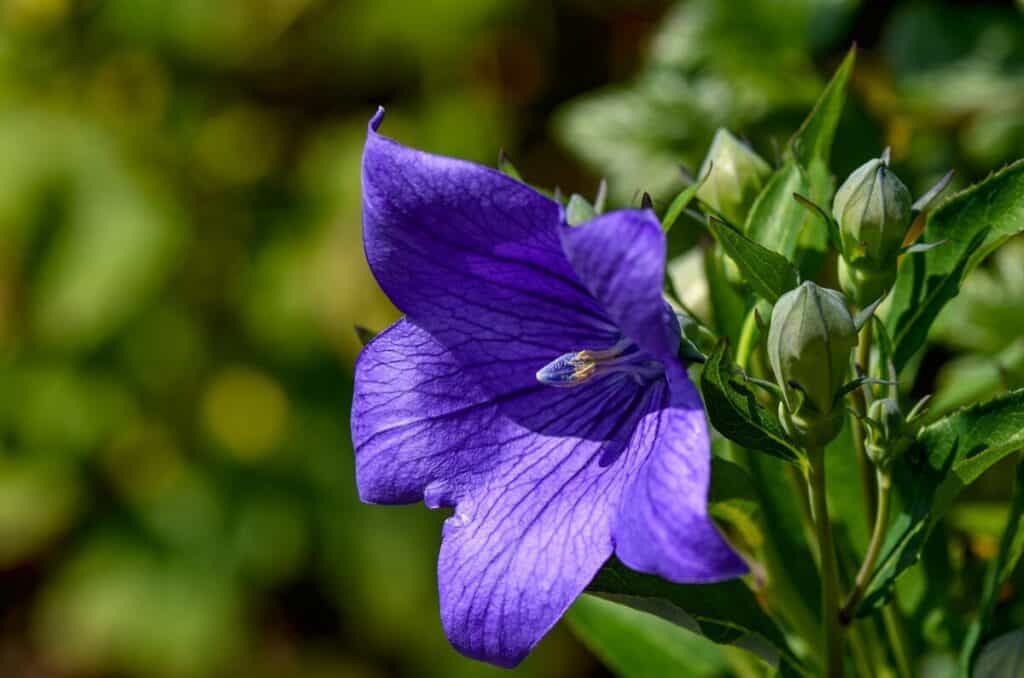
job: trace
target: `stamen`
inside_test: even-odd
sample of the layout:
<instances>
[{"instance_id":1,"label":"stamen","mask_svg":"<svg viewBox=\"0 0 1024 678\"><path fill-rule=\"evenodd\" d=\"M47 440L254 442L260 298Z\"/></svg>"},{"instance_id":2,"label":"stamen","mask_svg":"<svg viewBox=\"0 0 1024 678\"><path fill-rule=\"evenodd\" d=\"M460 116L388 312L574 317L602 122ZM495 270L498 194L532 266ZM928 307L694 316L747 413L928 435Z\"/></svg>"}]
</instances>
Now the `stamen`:
<instances>
[{"instance_id":1,"label":"stamen","mask_svg":"<svg viewBox=\"0 0 1024 678\"><path fill-rule=\"evenodd\" d=\"M664 370L662 365L643 352L630 340L624 338L608 349L589 349L563 354L536 372L536 379L543 384L556 387L576 387L599 376L610 374L622 374L632 377L641 384L662 374Z\"/></svg>"}]
</instances>

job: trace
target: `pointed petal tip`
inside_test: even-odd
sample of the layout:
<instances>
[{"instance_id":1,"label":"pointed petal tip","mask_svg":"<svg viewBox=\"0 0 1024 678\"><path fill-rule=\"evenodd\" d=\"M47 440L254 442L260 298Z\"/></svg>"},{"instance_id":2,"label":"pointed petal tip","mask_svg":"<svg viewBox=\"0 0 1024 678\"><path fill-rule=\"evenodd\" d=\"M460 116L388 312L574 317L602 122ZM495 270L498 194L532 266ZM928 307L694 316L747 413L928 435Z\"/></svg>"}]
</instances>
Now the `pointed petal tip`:
<instances>
[{"instance_id":1,"label":"pointed petal tip","mask_svg":"<svg viewBox=\"0 0 1024 678\"><path fill-rule=\"evenodd\" d=\"M369 131L376 133L383 121L385 116L385 110L383 106L378 106L377 110L369 122L368 127Z\"/></svg>"}]
</instances>

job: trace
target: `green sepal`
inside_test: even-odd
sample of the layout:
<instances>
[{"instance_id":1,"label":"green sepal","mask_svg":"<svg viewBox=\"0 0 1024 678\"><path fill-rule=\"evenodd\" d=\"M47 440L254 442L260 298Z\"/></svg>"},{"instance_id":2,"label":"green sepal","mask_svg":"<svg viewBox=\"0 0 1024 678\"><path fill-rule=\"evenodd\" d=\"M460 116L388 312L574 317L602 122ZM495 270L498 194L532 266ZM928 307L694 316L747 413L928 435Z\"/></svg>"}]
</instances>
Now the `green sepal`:
<instances>
[{"instance_id":1,"label":"green sepal","mask_svg":"<svg viewBox=\"0 0 1024 678\"><path fill-rule=\"evenodd\" d=\"M586 198L578 194L574 193L570 196L565 212L566 222L571 226L576 226L587 222L599 215L596 209Z\"/></svg>"},{"instance_id":2,"label":"green sepal","mask_svg":"<svg viewBox=\"0 0 1024 678\"><path fill-rule=\"evenodd\" d=\"M507 176L520 182L524 182L522 176L518 170L507 155L503 148L499 153L498 163L497 164L498 170Z\"/></svg>"}]
</instances>

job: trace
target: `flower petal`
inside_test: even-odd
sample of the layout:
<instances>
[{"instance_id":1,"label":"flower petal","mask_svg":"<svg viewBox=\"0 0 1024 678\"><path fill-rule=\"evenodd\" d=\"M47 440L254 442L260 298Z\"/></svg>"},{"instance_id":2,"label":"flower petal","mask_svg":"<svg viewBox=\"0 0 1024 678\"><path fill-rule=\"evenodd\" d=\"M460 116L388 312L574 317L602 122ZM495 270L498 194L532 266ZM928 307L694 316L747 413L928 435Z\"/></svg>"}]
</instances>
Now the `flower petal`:
<instances>
[{"instance_id":1,"label":"flower petal","mask_svg":"<svg viewBox=\"0 0 1024 678\"><path fill-rule=\"evenodd\" d=\"M616 554L623 563L636 570L654 574L678 583L709 583L744 575L748 567L724 540L708 516L707 499L710 477L710 447L704 413L696 389L677 362L668 369L672 405L663 410L657 420L638 433L639 440L634 443L651 448L646 460L633 479L623 498L623 506L615 530Z\"/></svg>"},{"instance_id":2,"label":"flower petal","mask_svg":"<svg viewBox=\"0 0 1024 678\"><path fill-rule=\"evenodd\" d=\"M488 426L495 409L491 397L473 379L473 371L466 369L426 331L404 317L376 337L363 349L357 361L351 419L351 428L356 457L356 478L360 499L373 503L410 503L422 500L426 486L436 478L457 475L467 464L465 457L473 451L472 441L478 426Z\"/></svg>"},{"instance_id":3,"label":"flower petal","mask_svg":"<svg viewBox=\"0 0 1024 678\"><path fill-rule=\"evenodd\" d=\"M564 249L574 269L587 288L611 319L627 336L653 355L667 361L676 354L678 347L678 326L663 296L666 249L665 236L655 215L649 210L624 210L607 214L577 227L563 226L561 230Z\"/></svg>"},{"instance_id":4,"label":"flower petal","mask_svg":"<svg viewBox=\"0 0 1024 678\"><path fill-rule=\"evenodd\" d=\"M613 551L612 533L617 520L622 494L643 459L643 450L632 445L632 434L666 396L667 383L662 379L644 388L634 387L628 380L609 378L580 388L587 396L535 414L537 432L516 442L516 456L493 468L486 482L459 498L454 515L446 521L438 568L442 620L448 636L455 647L470 657L509 667L519 663L581 593ZM547 435L541 421L575 420L575 434Z\"/></svg>"},{"instance_id":5,"label":"flower petal","mask_svg":"<svg viewBox=\"0 0 1024 678\"><path fill-rule=\"evenodd\" d=\"M497 467L528 463L540 439L572 444L582 437L587 444L605 444L609 436L621 438L631 420L625 419L618 429L606 425L636 397L639 386L621 375L611 375L573 389L556 389L531 380L527 387L509 386L496 395L481 386L479 375L491 371L490 363L466 363L411 319L403 318L368 343L357 361L351 423L356 460L356 478L361 499L373 503L409 503L425 499L431 507L450 506L471 490L497 481Z\"/></svg>"},{"instance_id":6,"label":"flower petal","mask_svg":"<svg viewBox=\"0 0 1024 678\"><path fill-rule=\"evenodd\" d=\"M558 234L563 212L557 203L497 171L468 162L427 154L401 145L376 133L380 115L370 125L363 156L363 216L366 257L382 289L402 311L465 361L489 360L494 368L483 383L493 391L506 387L509 381L522 386L533 380L535 372L561 353L586 348L602 348L615 342L615 329L583 285L566 259Z\"/></svg>"}]
</instances>

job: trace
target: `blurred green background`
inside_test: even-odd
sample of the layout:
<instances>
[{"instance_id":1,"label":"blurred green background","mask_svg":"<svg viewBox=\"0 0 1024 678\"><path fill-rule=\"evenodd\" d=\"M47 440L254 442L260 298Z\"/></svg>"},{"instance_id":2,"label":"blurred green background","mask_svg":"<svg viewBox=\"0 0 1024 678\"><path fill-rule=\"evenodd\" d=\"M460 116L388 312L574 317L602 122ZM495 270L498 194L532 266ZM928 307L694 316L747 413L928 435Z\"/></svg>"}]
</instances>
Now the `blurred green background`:
<instances>
[{"instance_id":1,"label":"blurred green background","mask_svg":"<svg viewBox=\"0 0 1024 678\"><path fill-rule=\"evenodd\" d=\"M895 168L917 192L951 166L963 185L1024 152L1024 17L1020 3L858 3L854 0L755 0L743 6L710 0L630 2L590 0L0 0L0 675L18 677L481 676L505 673L464 659L446 645L437 615L434 566L442 515L420 507L365 507L356 500L347 422L358 324L379 330L397 317L365 268L360 242L359 160L366 122L378 103L388 107L387 134L420 148L492 164L503 147L531 183L591 194L605 175L620 206L648 189L659 207L683 184L678 164L697 167L716 126L728 125L772 160L852 40L863 49L833 163L839 176L891 143ZM950 406L971 398L1024 382L1024 347L1006 309L1021 309L1021 248L977 273L970 291L987 304L954 304L935 334L943 344L926 355L919 389L938 382ZM608 675L560 626L518 670L520 676ZM994 481L972 494L982 508L963 519L966 557L986 558L984 534L997 531L1003 486ZM712 662L700 675L720 675L724 668Z\"/></svg>"}]
</instances>

